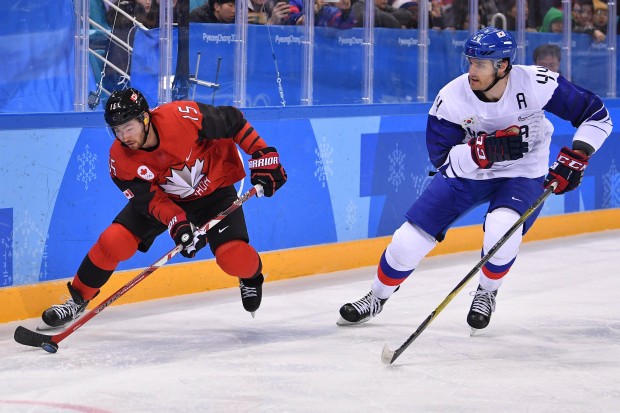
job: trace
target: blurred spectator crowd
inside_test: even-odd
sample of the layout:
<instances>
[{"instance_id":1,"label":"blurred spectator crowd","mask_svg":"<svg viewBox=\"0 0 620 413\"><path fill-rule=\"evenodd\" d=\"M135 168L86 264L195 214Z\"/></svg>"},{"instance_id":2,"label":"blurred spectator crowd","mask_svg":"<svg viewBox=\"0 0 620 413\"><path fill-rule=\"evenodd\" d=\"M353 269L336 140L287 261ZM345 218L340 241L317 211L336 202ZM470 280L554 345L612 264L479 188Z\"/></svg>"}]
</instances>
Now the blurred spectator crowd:
<instances>
[{"instance_id":1,"label":"blurred spectator crowd","mask_svg":"<svg viewBox=\"0 0 620 413\"><path fill-rule=\"evenodd\" d=\"M341 28L362 27L364 22L365 1L374 1L375 27L382 27L408 29L418 27L418 9L420 0L314 0L314 25L319 26ZM301 25L304 21L304 0L248 0L248 19L250 24ZM605 41L609 17L607 0L572 0L572 31L589 34L597 42ZM469 30L469 0L427 0L428 4L428 27L437 30ZM561 33L563 28L562 0L525 0L526 31ZM516 31L517 19L517 0L478 0L478 27L493 26ZM236 9L235 0L190 0L190 22L217 23L234 23ZM159 0L109 0L149 29L158 26ZM106 20L110 27L133 26L132 22L103 0L91 0L91 9L94 3L100 3L99 8L105 8ZM177 16L178 0L173 0L174 9Z\"/></svg>"},{"instance_id":2,"label":"blurred spectator crowd","mask_svg":"<svg viewBox=\"0 0 620 413\"><path fill-rule=\"evenodd\" d=\"M374 1L374 27L399 29L417 29L420 1L428 1L428 27L433 30L470 30L470 6L468 0L314 0L314 26L342 29L364 26L365 1ZM159 27L160 0L90 0L90 17L109 30L117 38L110 41L107 37L99 50L112 65L104 65L101 75L104 89L109 91L127 87L128 77L117 68L129 74L131 61L130 50L137 27L148 29ZM272 25L300 25L304 23L304 0L248 0L248 20L249 24ZM605 41L608 30L609 17L607 0L571 0L572 32L588 34L596 44ZM236 12L236 0L189 0L189 17L179 9L181 0L172 0L174 21L178 23L180 16L186 21L201 23L234 23ZM525 30L529 32L563 33L563 0L525 0L525 12ZM492 26L513 31L517 29L518 13L517 0L478 0L477 28ZM537 51L539 59L553 60L556 72L559 64L559 50L544 49ZM614 16L617 34L619 17Z\"/></svg>"}]
</instances>

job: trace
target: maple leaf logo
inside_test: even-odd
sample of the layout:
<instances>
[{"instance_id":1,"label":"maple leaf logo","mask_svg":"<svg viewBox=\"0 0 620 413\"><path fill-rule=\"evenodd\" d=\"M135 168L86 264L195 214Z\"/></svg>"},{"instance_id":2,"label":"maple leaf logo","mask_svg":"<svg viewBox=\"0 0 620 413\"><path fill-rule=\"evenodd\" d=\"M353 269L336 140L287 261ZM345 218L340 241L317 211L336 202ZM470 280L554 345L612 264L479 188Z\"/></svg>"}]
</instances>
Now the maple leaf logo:
<instances>
[{"instance_id":1,"label":"maple leaf logo","mask_svg":"<svg viewBox=\"0 0 620 413\"><path fill-rule=\"evenodd\" d=\"M165 192L170 194L177 195L182 198L186 198L192 195L195 191L196 186L200 183L205 176L202 172L204 161L202 160L197 160L194 166L189 168L185 164L182 170L171 168L172 176L166 177L167 183L159 185Z\"/></svg>"}]
</instances>

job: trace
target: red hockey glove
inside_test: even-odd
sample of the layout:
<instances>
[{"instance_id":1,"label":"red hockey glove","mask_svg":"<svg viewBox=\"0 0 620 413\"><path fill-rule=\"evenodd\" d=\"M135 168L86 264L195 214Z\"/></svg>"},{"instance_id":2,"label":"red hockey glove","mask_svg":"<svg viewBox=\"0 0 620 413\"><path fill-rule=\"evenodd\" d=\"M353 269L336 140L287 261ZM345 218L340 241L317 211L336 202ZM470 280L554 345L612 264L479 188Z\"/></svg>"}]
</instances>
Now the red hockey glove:
<instances>
[{"instance_id":1,"label":"red hockey glove","mask_svg":"<svg viewBox=\"0 0 620 413\"><path fill-rule=\"evenodd\" d=\"M544 187L548 188L554 180L559 183L553 192L556 194L562 194L578 187L582 180L586 166L587 168L589 157L584 156L564 146L559 153L557 159L549 169L549 172L544 181Z\"/></svg>"},{"instance_id":2,"label":"red hockey glove","mask_svg":"<svg viewBox=\"0 0 620 413\"><path fill-rule=\"evenodd\" d=\"M252 154L252 159L249 160L249 166L251 173L251 183L254 185L259 184L263 186L265 196L270 197L287 181L287 175L279 160L279 155L275 148L268 147L257 151Z\"/></svg>"},{"instance_id":3,"label":"red hockey glove","mask_svg":"<svg viewBox=\"0 0 620 413\"><path fill-rule=\"evenodd\" d=\"M522 158L524 153L528 152L528 143L524 142L518 126L514 125L503 130L499 130L489 134L483 134L475 138L472 138L468 143L471 147L472 158L480 168L486 169L491 167L494 162L498 162L512 160L516 160Z\"/></svg>"},{"instance_id":4,"label":"red hockey glove","mask_svg":"<svg viewBox=\"0 0 620 413\"><path fill-rule=\"evenodd\" d=\"M175 243L184 246L180 253L187 258L192 258L195 256L196 252L206 246L207 242L206 232L198 228L191 222L187 218L186 214L179 214L171 220L168 226L169 232Z\"/></svg>"}]
</instances>

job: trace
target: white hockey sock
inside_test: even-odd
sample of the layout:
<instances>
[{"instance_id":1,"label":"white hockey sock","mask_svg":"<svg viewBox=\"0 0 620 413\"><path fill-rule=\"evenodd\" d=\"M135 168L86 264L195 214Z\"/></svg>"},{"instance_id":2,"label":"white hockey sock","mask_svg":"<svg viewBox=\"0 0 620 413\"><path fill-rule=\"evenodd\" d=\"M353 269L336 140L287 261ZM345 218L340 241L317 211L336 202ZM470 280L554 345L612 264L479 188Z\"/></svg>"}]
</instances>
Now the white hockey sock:
<instances>
[{"instance_id":1,"label":"white hockey sock","mask_svg":"<svg viewBox=\"0 0 620 413\"><path fill-rule=\"evenodd\" d=\"M498 208L488 214L485 219L485 231L483 247L483 253L489 251L520 217L518 213L512 210L505 208ZM497 267L505 267L506 272L517 255L522 239L522 229L519 229L511 236L487 263ZM500 279L492 279L488 277L480 270L480 286L486 290L494 291L500 288L505 274Z\"/></svg>"},{"instance_id":2,"label":"white hockey sock","mask_svg":"<svg viewBox=\"0 0 620 413\"><path fill-rule=\"evenodd\" d=\"M382 283L379 279L377 275L375 275L372 285L371 289L374 295L381 299L385 299L389 298L398 287L399 286L389 286Z\"/></svg>"},{"instance_id":3,"label":"white hockey sock","mask_svg":"<svg viewBox=\"0 0 620 413\"><path fill-rule=\"evenodd\" d=\"M406 272L411 273L417 266L421 259L425 256L433 249L436 244L435 239L417 227L406 221L393 235L391 243L387 247L384 255L386 264L389 268L399 272ZM384 284L376 274L372 286L372 291L375 296L381 299L388 299L398 286L391 286ZM404 277L400 282L406 281Z\"/></svg>"},{"instance_id":4,"label":"white hockey sock","mask_svg":"<svg viewBox=\"0 0 620 413\"><path fill-rule=\"evenodd\" d=\"M479 283L482 288L488 291L494 291L499 289L503 281L503 278L497 279L491 279L489 278L481 272L480 275Z\"/></svg>"}]
</instances>

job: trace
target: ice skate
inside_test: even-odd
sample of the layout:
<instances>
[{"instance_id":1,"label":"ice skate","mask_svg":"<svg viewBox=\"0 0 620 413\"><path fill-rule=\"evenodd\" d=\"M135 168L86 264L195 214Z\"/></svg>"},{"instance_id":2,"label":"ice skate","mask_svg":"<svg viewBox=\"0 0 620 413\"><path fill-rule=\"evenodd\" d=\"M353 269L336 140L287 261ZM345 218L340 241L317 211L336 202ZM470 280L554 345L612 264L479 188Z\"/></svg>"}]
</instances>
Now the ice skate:
<instances>
[{"instance_id":1,"label":"ice skate","mask_svg":"<svg viewBox=\"0 0 620 413\"><path fill-rule=\"evenodd\" d=\"M88 300L84 300L79 292L73 288L70 282L66 284L72 297L68 298L64 304L54 305L42 313L42 321L37 328L37 330L45 330L64 328L67 324L76 319L84 312L89 302Z\"/></svg>"},{"instance_id":2,"label":"ice skate","mask_svg":"<svg viewBox=\"0 0 620 413\"><path fill-rule=\"evenodd\" d=\"M477 291L473 292L474 298L467 317L467 321L471 328L470 336L473 336L479 330L486 328L489 324L492 313L495 309L497 290L493 291L484 290L479 284Z\"/></svg>"},{"instance_id":3,"label":"ice skate","mask_svg":"<svg viewBox=\"0 0 620 413\"><path fill-rule=\"evenodd\" d=\"M259 274L258 276L248 279L240 279L239 284L243 306L245 310L251 313L252 317L255 317L255 313L260 306L262 297L262 287L264 280L263 274Z\"/></svg>"},{"instance_id":4,"label":"ice skate","mask_svg":"<svg viewBox=\"0 0 620 413\"><path fill-rule=\"evenodd\" d=\"M343 326L362 323L367 321L381 312L385 303L389 299L381 299L375 296L371 290L368 294L359 300L352 303L347 303L340 308L340 313L341 317L337 320L337 325Z\"/></svg>"}]
</instances>

